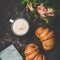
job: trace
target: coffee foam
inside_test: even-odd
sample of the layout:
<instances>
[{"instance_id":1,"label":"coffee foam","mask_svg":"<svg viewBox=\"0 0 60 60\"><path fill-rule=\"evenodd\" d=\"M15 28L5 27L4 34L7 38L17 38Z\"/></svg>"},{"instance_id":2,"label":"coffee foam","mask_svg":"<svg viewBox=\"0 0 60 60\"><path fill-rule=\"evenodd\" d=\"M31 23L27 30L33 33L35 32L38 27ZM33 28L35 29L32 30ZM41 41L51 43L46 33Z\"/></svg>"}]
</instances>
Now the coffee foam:
<instances>
[{"instance_id":1,"label":"coffee foam","mask_svg":"<svg viewBox=\"0 0 60 60\"><path fill-rule=\"evenodd\" d=\"M24 35L28 32L29 28L29 26L28 22L24 19L18 19L13 23L12 28L13 31L16 35L20 36Z\"/></svg>"}]
</instances>

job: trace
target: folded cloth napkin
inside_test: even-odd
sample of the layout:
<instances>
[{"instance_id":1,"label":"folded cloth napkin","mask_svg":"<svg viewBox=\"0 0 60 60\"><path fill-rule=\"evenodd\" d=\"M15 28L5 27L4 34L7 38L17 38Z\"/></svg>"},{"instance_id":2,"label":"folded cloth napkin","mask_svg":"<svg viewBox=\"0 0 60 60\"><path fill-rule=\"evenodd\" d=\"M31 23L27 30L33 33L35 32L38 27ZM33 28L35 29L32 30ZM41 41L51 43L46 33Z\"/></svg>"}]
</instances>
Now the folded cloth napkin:
<instances>
[{"instance_id":1,"label":"folded cloth napkin","mask_svg":"<svg viewBox=\"0 0 60 60\"><path fill-rule=\"evenodd\" d=\"M1 52L0 53L0 60L23 60L22 56L20 55L16 48L12 45L8 47Z\"/></svg>"}]
</instances>

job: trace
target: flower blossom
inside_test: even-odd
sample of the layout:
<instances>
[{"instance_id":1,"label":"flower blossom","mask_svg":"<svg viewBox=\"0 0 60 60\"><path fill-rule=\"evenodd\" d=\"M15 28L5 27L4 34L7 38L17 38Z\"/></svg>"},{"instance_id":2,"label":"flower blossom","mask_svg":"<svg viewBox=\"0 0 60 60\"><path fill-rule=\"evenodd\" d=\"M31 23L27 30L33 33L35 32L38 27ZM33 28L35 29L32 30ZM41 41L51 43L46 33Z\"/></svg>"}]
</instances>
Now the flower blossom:
<instances>
[{"instance_id":1,"label":"flower blossom","mask_svg":"<svg viewBox=\"0 0 60 60\"><path fill-rule=\"evenodd\" d=\"M28 5L29 10L32 11L34 10L32 3L30 2Z\"/></svg>"},{"instance_id":2,"label":"flower blossom","mask_svg":"<svg viewBox=\"0 0 60 60\"><path fill-rule=\"evenodd\" d=\"M44 20L47 20L48 18L48 17L56 15L55 14L55 10L52 8L47 8L42 4L41 4L36 7L37 13L38 13L40 18ZM34 8L31 1L28 5L29 10L32 12L34 11Z\"/></svg>"},{"instance_id":3,"label":"flower blossom","mask_svg":"<svg viewBox=\"0 0 60 60\"><path fill-rule=\"evenodd\" d=\"M42 6L44 5L41 5L37 6L37 11L40 16L40 18L44 19L45 20L46 19L46 15L45 15L47 11L46 7Z\"/></svg>"}]
</instances>

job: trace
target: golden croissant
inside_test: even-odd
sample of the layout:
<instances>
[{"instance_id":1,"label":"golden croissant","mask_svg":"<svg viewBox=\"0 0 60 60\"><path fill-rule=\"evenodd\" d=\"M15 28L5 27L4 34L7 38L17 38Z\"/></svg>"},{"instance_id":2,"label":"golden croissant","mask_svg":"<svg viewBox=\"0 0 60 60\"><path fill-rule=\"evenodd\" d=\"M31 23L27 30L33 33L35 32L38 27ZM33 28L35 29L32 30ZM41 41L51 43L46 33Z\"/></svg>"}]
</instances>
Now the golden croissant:
<instances>
[{"instance_id":1,"label":"golden croissant","mask_svg":"<svg viewBox=\"0 0 60 60\"><path fill-rule=\"evenodd\" d=\"M52 49L55 43L54 37L54 33L52 29L51 31L49 28L40 27L36 29L38 30L35 31L35 35L39 38L42 43L42 45L45 51L46 50L47 51Z\"/></svg>"},{"instance_id":2,"label":"golden croissant","mask_svg":"<svg viewBox=\"0 0 60 60\"><path fill-rule=\"evenodd\" d=\"M45 60L45 56L40 53L39 48L35 43L31 43L27 45L26 45L24 53L25 55L25 60Z\"/></svg>"}]
</instances>

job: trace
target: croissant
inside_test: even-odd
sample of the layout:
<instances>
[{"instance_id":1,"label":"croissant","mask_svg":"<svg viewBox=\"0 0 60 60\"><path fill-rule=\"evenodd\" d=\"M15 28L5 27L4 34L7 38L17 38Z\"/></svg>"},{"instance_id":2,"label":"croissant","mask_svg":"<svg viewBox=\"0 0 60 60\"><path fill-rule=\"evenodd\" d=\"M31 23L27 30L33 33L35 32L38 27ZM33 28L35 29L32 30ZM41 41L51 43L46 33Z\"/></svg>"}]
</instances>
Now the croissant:
<instances>
[{"instance_id":1,"label":"croissant","mask_svg":"<svg viewBox=\"0 0 60 60\"><path fill-rule=\"evenodd\" d=\"M32 60L45 60L45 56L40 54L39 54Z\"/></svg>"},{"instance_id":2,"label":"croissant","mask_svg":"<svg viewBox=\"0 0 60 60\"><path fill-rule=\"evenodd\" d=\"M44 49L44 50L48 51L52 49L55 43L54 34L53 30L48 29L50 28L38 27L40 28L37 28L36 32L35 30L35 35L39 38L42 43L42 45Z\"/></svg>"},{"instance_id":3,"label":"croissant","mask_svg":"<svg viewBox=\"0 0 60 60\"><path fill-rule=\"evenodd\" d=\"M31 43L27 45L26 45L24 53L25 55L25 60L44 60L45 58L45 56L40 53L39 48L36 44L32 43Z\"/></svg>"}]
</instances>

